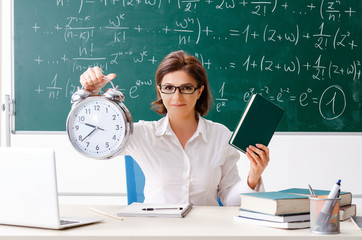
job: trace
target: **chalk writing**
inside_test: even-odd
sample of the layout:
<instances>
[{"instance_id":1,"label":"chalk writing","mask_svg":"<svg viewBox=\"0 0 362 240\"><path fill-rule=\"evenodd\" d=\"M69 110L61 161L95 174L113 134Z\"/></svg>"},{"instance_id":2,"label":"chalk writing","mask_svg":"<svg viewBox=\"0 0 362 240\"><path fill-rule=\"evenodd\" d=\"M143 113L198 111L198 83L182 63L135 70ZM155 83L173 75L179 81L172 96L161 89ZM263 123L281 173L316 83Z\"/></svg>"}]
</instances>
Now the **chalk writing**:
<instances>
[{"instance_id":1,"label":"chalk writing","mask_svg":"<svg viewBox=\"0 0 362 240\"><path fill-rule=\"evenodd\" d=\"M19 4L15 6L15 42L15 67L15 81L22 81L17 78L17 70L31 77L31 94L54 104L69 102L71 96L79 85L79 76L90 67L98 66L107 74L113 72L117 74L115 81L126 95L127 104L137 106L134 111L130 106L131 112L140 112L139 119L148 119L140 113L148 115L150 101L155 100L156 92L154 77L158 65L166 54L173 50L182 49L197 57L206 69L215 103L211 109L210 118L222 122L224 113L235 112L240 107L239 103L246 104L253 93L259 93L287 110L288 119L295 119L298 113L318 115L317 121L324 122L341 121L350 115L356 119L356 115L361 115L361 37L360 33L361 5L358 1L335 0L285 1L272 0L260 1L236 0L98 0L59 0L38 4L19 0ZM19 9L22 4L28 6L26 12ZM32 77L34 71L42 74ZM234 127L225 119L227 126ZM22 58L22 51L26 57Z\"/></svg>"}]
</instances>

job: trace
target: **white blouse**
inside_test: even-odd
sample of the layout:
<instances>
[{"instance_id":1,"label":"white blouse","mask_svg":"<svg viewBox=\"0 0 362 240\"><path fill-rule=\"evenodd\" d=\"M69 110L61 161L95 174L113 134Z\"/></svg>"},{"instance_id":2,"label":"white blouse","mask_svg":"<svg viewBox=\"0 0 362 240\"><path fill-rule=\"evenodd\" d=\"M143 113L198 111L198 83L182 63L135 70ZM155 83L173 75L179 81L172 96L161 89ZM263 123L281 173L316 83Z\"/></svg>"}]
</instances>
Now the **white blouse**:
<instances>
[{"instance_id":1,"label":"white blouse","mask_svg":"<svg viewBox=\"0 0 362 240\"><path fill-rule=\"evenodd\" d=\"M146 203L185 203L190 202L195 205L218 205L217 198L218 196L224 205L240 206L240 192L254 192L248 185L246 178L241 180L239 176L236 164L240 157L239 151L229 145L228 141L231 135L231 131L223 125L200 117L197 130L194 134L188 141L183 149L178 139L171 128L167 116L157 121L141 121L134 124L134 132L128 146L122 154L126 155L130 155L135 159L142 169L146 179L144 193ZM254 191L265 191L261 180Z\"/></svg>"}]
</instances>

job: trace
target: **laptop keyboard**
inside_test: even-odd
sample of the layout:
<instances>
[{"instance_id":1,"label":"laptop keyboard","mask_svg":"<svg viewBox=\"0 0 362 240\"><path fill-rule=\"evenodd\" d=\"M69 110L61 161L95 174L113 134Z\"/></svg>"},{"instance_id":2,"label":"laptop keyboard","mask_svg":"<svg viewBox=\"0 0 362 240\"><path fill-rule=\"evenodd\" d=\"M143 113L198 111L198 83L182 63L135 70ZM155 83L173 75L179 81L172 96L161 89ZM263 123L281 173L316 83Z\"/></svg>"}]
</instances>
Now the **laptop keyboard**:
<instances>
[{"instance_id":1,"label":"laptop keyboard","mask_svg":"<svg viewBox=\"0 0 362 240\"><path fill-rule=\"evenodd\" d=\"M64 220L60 220L60 225L65 225L70 224L79 223L79 221L74 221Z\"/></svg>"}]
</instances>

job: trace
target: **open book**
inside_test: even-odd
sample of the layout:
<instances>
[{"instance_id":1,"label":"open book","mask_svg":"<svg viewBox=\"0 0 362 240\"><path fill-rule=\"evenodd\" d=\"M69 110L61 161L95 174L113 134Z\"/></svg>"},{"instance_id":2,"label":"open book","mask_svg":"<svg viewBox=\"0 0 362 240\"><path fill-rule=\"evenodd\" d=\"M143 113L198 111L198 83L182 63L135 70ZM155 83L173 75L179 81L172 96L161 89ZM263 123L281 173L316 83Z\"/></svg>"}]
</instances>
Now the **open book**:
<instances>
[{"instance_id":1,"label":"open book","mask_svg":"<svg viewBox=\"0 0 362 240\"><path fill-rule=\"evenodd\" d=\"M152 204L133 202L133 203L123 209L119 212L118 211L117 216L122 217L164 217L177 218L177 217L181 218L185 216L191 209L192 208L192 204L191 203L181 204Z\"/></svg>"},{"instance_id":2,"label":"open book","mask_svg":"<svg viewBox=\"0 0 362 240\"><path fill-rule=\"evenodd\" d=\"M251 145L256 146L254 145L258 143L263 145L268 146L271 139L285 110L281 108L277 105L273 103L259 94L254 94L249 101L241 117L239 122L234 131L228 143L233 146L239 150L245 153L248 146Z\"/></svg>"}]
</instances>

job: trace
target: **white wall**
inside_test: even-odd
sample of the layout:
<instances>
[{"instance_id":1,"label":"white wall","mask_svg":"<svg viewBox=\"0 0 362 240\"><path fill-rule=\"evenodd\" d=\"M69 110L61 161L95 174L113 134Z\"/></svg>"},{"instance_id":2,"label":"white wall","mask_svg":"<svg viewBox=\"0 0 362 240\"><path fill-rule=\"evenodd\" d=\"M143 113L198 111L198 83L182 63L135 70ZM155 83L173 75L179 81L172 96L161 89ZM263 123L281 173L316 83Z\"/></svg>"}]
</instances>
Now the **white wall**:
<instances>
[{"instance_id":1,"label":"white wall","mask_svg":"<svg viewBox=\"0 0 362 240\"><path fill-rule=\"evenodd\" d=\"M360 152L362 145L362 135L332 135L328 134L318 135L278 135L274 136L270 145L271 153L271 161L264 175L264 182L267 190L277 190L292 187L305 187L310 184L317 189L329 189L338 179L342 179L342 190L350 191L355 195L362 195L362 158ZM64 193L76 195L80 193L119 194L126 192L124 162L122 157L105 161L90 160L81 156L73 150L65 134L53 135L16 134L11 136L12 146L45 147L55 148L57 156L59 191ZM1 50L2 56L2 68L1 77L3 81L1 87L1 99L3 102L5 94L11 94L11 54L10 45L11 41L10 22L10 1L2 1L2 46ZM1 114L1 144L5 146L5 137L4 114ZM247 173L248 160L244 157L239 164L241 174Z\"/></svg>"}]
</instances>

